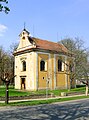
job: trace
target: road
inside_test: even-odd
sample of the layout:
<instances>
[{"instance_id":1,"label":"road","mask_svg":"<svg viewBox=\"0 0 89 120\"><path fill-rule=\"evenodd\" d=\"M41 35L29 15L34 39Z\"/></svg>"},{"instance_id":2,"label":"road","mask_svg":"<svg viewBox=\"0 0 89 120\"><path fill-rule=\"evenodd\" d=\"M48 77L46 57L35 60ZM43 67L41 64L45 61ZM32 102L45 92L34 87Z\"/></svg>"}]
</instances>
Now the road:
<instances>
[{"instance_id":1,"label":"road","mask_svg":"<svg viewBox=\"0 0 89 120\"><path fill-rule=\"evenodd\" d=\"M73 101L57 103L41 105L33 106L29 106L13 107L0 107L0 120L89 120L89 99L85 99L83 100Z\"/></svg>"}]
</instances>

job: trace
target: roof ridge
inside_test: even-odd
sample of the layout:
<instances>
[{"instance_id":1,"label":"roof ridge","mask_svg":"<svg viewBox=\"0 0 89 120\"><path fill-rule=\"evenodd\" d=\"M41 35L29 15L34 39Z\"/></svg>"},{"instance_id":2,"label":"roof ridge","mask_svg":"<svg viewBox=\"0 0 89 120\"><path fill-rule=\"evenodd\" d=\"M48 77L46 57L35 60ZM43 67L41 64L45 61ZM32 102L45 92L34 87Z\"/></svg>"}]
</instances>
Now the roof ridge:
<instances>
[{"instance_id":1,"label":"roof ridge","mask_svg":"<svg viewBox=\"0 0 89 120\"><path fill-rule=\"evenodd\" d=\"M34 37L31 38L34 39L38 39L36 40L46 41L51 43L55 43L56 44L61 45L61 43L55 42L48 40L43 39ZM63 46L64 46L64 45L63 44Z\"/></svg>"}]
</instances>

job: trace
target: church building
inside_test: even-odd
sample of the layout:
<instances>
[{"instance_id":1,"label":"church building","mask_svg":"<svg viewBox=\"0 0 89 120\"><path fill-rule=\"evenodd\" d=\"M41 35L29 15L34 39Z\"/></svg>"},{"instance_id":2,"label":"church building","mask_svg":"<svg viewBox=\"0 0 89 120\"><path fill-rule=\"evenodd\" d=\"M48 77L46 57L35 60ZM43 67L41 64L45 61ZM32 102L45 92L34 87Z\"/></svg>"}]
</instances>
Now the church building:
<instances>
[{"instance_id":1,"label":"church building","mask_svg":"<svg viewBox=\"0 0 89 120\"><path fill-rule=\"evenodd\" d=\"M22 89L34 91L48 88L52 90L55 89L65 89L69 88L70 84L69 76L69 72L68 63L69 65L68 58L68 51L67 49L64 45L57 43L33 37L30 34L26 29L23 29L23 30L19 36L20 36L20 41L18 46L16 50L15 52L14 50L15 61L15 65L14 70L15 68L15 73L16 77L15 78L15 88L18 89Z\"/></svg>"}]
</instances>

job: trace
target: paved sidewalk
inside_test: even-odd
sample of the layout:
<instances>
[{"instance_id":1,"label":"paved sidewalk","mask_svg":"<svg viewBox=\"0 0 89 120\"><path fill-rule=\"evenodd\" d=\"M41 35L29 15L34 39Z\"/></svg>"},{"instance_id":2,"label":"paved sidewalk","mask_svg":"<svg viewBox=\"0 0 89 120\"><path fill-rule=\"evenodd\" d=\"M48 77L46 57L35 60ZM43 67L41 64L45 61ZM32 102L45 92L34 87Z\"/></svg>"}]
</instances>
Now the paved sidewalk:
<instances>
[{"instance_id":1,"label":"paved sidewalk","mask_svg":"<svg viewBox=\"0 0 89 120\"><path fill-rule=\"evenodd\" d=\"M50 104L45 104L29 106L6 106L0 107L0 120L89 120L89 98L85 99L83 99L79 100L79 99L75 101L76 100L70 101L58 102Z\"/></svg>"},{"instance_id":2,"label":"paved sidewalk","mask_svg":"<svg viewBox=\"0 0 89 120\"><path fill-rule=\"evenodd\" d=\"M28 101L41 100L56 99L61 98L66 98L79 96L85 96L85 94L80 94L82 95L78 95L66 96L61 96L63 97L60 96L56 97L44 98L32 99L28 99L16 100L9 100L10 104L12 102L17 102ZM0 103L4 103L6 101L0 101Z\"/></svg>"}]
</instances>

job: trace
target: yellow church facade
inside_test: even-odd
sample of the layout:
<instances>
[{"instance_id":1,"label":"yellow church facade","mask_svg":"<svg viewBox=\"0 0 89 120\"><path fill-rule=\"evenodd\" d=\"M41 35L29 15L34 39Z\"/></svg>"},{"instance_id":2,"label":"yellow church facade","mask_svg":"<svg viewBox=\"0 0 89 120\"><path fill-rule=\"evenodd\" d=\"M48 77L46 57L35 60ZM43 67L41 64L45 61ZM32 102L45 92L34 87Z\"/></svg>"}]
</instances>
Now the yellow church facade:
<instances>
[{"instance_id":1,"label":"yellow church facade","mask_svg":"<svg viewBox=\"0 0 89 120\"><path fill-rule=\"evenodd\" d=\"M18 89L24 89L34 91L42 89L46 89L47 87L52 90L55 89L66 89L70 87L69 73L68 64L69 64L68 59L68 51L62 44L56 43L49 41L36 38L30 36L30 33L25 29L21 32L20 37L20 42L15 52L14 51L15 61L15 76L16 74L15 81L15 88Z\"/></svg>"}]
</instances>

